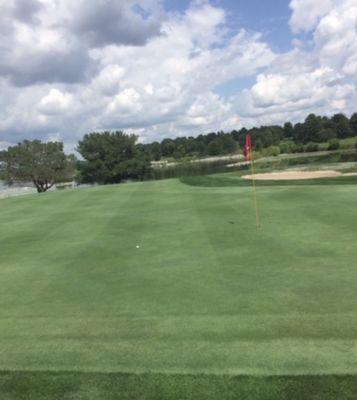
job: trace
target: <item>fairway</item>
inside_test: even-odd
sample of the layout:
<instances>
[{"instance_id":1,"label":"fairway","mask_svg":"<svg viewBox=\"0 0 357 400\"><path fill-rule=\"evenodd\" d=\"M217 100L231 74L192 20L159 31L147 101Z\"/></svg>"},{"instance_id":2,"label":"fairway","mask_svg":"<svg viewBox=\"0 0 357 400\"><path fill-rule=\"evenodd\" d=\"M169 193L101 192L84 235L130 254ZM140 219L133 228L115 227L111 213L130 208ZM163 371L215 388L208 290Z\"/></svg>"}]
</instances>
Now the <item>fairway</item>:
<instances>
[{"instance_id":1,"label":"fairway","mask_svg":"<svg viewBox=\"0 0 357 400\"><path fill-rule=\"evenodd\" d=\"M65 371L115 373L209 374L231 376L357 374L357 306L356 185L261 186L257 190L263 228L256 231L251 188L242 186L203 187L186 185L176 179L32 195L0 201L0 370L5 371Z\"/></svg>"}]
</instances>

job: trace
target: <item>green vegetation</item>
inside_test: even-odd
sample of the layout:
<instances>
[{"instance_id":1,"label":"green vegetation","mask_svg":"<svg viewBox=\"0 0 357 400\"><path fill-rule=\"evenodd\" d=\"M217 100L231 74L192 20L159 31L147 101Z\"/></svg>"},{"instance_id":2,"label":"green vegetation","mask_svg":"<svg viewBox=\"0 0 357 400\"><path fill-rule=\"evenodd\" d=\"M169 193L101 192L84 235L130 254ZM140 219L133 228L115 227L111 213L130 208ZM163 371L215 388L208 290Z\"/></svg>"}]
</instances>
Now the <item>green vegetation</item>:
<instances>
[{"instance_id":1,"label":"green vegetation","mask_svg":"<svg viewBox=\"0 0 357 400\"><path fill-rule=\"evenodd\" d=\"M85 160L78 163L79 173L80 171L79 180L85 183L94 183L107 184L118 183L126 179L130 179L143 180L148 174L150 170L150 161L148 157L142 150L140 146L136 144L137 136L124 134L122 131L113 132L93 133L87 135L80 141L77 150Z\"/></svg>"},{"instance_id":2,"label":"green vegetation","mask_svg":"<svg viewBox=\"0 0 357 400\"><path fill-rule=\"evenodd\" d=\"M192 186L203 187L251 187L253 183L249 180L239 178L241 177L236 173L226 173L222 174L217 174L201 176L188 176L180 178L181 182ZM256 186L262 187L275 186L315 186L328 185L326 186L335 185L357 185L357 176L340 176L342 177L330 178L318 178L307 180L305 179L289 181L291 180L256 180L255 182ZM260 172L268 172L268 170L266 169ZM245 170L244 174L251 173L246 171Z\"/></svg>"},{"instance_id":3,"label":"green vegetation","mask_svg":"<svg viewBox=\"0 0 357 400\"><path fill-rule=\"evenodd\" d=\"M109 373L47 372L5 372L0 374L0 392L3 400L122 400L144 399L149 400L235 400L239 399L252 400L355 400L355 395L357 391L357 379L351 375L292 376L269 376L263 377L245 376L208 375L138 374Z\"/></svg>"},{"instance_id":4,"label":"green vegetation","mask_svg":"<svg viewBox=\"0 0 357 400\"><path fill-rule=\"evenodd\" d=\"M349 118L340 113L334 115L330 118L313 114L308 115L305 120L294 125L290 122L286 122L283 126L277 125L254 127L248 130L251 135L254 150L262 153L263 156L270 155L276 155L280 153L289 153L310 152L327 149L331 140L335 139L345 144L344 148L354 147L349 145L349 138L357 138L357 112ZM198 157L224 155L234 153L238 147L243 151L246 135L248 131L244 126L242 129L229 132L213 132L195 137L178 137L174 139L167 138L159 142L142 145L143 149L152 160L169 159L169 158L180 159L191 157ZM335 141L334 149L338 148Z\"/></svg>"},{"instance_id":5,"label":"green vegetation","mask_svg":"<svg viewBox=\"0 0 357 400\"><path fill-rule=\"evenodd\" d=\"M44 192L55 184L75 179L79 183L111 184L129 180L139 181L155 179L160 179L225 172L232 156L242 156L247 130L243 128L239 131L211 133L194 137L178 137L148 144L137 143L137 136L118 131L94 132L86 135L79 141L77 149L83 159L77 162L73 155L67 156L63 153L63 143L42 143L37 140L23 142L0 153L0 178L9 181L33 182L39 192ZM303 123L292 125L289 121L282 126L264 126L250 130L253 146L253 159L275 158L280 154L285 156L291 153L313 153L326 150L334 151L333 163L337 161L336 156L341 157L340 161L348 161L342 156L346 153L337 150L357 150L357 112L348 119L344 114L337 114L330 118L310 114ZM202 157L227 155L219 159L201 161ZM166 161L160 165L153 166L152 162L162 158ZM164 165L167 160L179 161L170 166ZM268 161L280 165L280 159ZM356 151L354 151L349 160L356 157ZM246 168L239 165L237 169ZM311 157L308 161L315 162Z\"/></svg>"},{"instance_id":6,"label":"green vegetation","mask_svg":"<svg viewBox=\"0 0 357 400\"><path fill-rule=\"evenodd\" d=\"M40 193L44 192L51 188L55 183L72 179L75 169L76 161L73 155L66 156L63 150L63 144L60 142L55 142L43 143L39 140L25 141L0 152L0 177L11 183L14 182L32 182Z\"/></svg>"},{"instance_id":7,"label":"green vegetation","mask_svg":"<svg viewBox=\"0 0 357 400\"><path fill-rule=\"evenodd\" d=\"M216 182L228 178L222 175L210 187L188 185L176 180L148 182L51 193L42 195L2 200L0 218L0 281L0 370L0 392L3 400L26 399L98 399L102 398L199 399L243 398L248 399L352 399L357 389L357 306L355 292L357 282L356 207L357 186L340 184L299 186L292 184L258 187L258 196L263 226L258 232L255 227L251 188Z\"/></svg>"}]
</instances>

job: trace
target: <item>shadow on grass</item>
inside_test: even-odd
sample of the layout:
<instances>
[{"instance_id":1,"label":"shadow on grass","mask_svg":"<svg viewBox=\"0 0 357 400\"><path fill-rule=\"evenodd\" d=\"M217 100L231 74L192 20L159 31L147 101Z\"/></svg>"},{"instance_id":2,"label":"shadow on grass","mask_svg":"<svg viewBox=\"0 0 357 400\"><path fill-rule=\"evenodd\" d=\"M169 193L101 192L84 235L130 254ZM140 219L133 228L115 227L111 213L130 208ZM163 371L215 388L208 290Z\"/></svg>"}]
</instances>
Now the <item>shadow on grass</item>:
<instances>
[{"instance_id":1,"label":"shadow on grass","mask_svg":"<svg viewBox=\"0 0 357 400\"><path fill-rule=\"evenodd\" d=\"M349 375L291 376L269 376L265 377L212 375L191 375L157 374L153 373L143 374L102 373L58 372L28 372L15 371L13 372L0 372L0 400L100 400L124 399L129 400L183 400L188 399L201 400L224 400L228 399L261 400L348 400L356 399L357 387L357 376Z\"/></svg>"}]
</instances>

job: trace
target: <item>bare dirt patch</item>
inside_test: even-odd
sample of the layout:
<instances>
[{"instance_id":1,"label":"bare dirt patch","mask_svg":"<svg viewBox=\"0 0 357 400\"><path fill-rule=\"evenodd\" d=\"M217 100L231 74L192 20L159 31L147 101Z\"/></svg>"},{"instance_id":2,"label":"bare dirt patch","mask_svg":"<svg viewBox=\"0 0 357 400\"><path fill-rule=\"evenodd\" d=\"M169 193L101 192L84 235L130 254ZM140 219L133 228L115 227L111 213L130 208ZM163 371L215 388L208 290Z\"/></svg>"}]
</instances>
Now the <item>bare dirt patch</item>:
<instances>
[{"instance_id":1,"label":"bare dirt patch","mask_svg":"<svg viewBox=\"0 0 357 400\"><path fill-rule=\"evenodd\" d=\"M357 175L357 173L350 173L344 174L341 172L333 170L321 170L319 171L286 171L282 172L262 173L254 175L255 179L260 180L293 180L312 179L333 177L350 176ZM252 175L245 175L241 177L244 179L252 179Z\"/></svg>"}]
</instances>

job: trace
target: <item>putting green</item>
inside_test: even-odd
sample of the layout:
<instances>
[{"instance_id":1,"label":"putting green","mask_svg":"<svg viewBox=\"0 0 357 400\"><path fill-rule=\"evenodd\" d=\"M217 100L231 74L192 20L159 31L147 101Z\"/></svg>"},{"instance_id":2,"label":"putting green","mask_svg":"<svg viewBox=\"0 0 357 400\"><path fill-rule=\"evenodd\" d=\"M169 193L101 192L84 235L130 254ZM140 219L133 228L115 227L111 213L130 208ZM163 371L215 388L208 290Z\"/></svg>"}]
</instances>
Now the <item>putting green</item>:
<instances>
[{"instance_id":1,"label":"putting green","mask_svg":"<svg viewBox=\"0 0 357 400\"><path fill-rule=\"evenodd\" d=\"M173 180L65 191L0 200L0 370L194 373L268 375L348 374L357 373L357 230L356 185L267 186L258 188L258 199L261 212L262 230L255 229L251 187L195 187Z\"/></svg>"}]
</instances>

